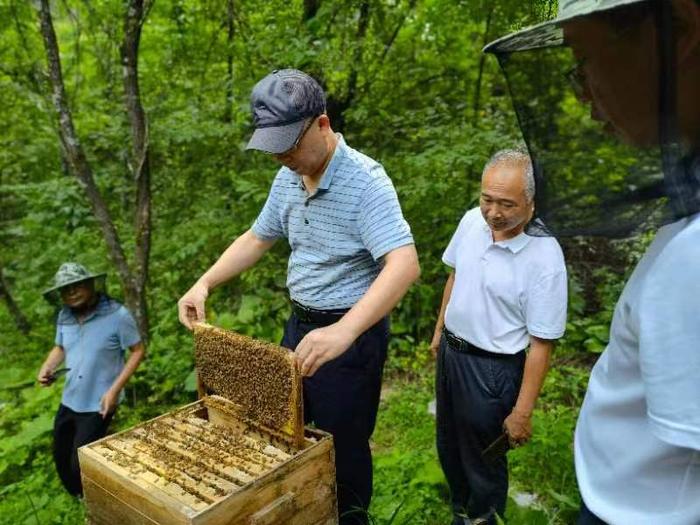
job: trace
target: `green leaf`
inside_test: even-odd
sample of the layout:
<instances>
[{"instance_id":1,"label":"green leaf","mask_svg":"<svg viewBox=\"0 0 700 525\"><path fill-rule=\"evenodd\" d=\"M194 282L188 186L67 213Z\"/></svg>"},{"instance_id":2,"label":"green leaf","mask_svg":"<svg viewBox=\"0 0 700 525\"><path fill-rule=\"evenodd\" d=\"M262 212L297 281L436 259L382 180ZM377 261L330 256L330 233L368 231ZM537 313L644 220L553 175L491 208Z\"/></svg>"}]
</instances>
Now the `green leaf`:
<instances>
[{"instance_id":1,"label":"green leaf","mask_svg":"<svg viewBox=\"0 0 700 525\"><path fill-rule=\"evenodd\" d=\"M547 492L557 501L566 507L572 510L579 509L580 503L569 496L559 493L551 489L548 489Z\"/></svg>"},{"instance_id":2,"label":"green leaf","mask_svg":"<svg viewBox=\"0 0 700 525\"><path fill-rule=\"evenodd\" d=\"M196 370L193 369L188 375L184 382L184 387L185 391L190 392L197 392L197 377Z\"/></svg>"},{"instance_id":3,"label":"green leaf","mask_svg":"<svg viewBox=\"0 0 700 525\"><path fill-rule=\"evenodd\" d=\"M607 324L604 325L600 324L596 324L589 326L585 329L585 333L591 337L596 337L599 341L607 343L609 339L609 328Z\"/></svg>"},{"instance_id":4,"label":"green leaf","mask_svg":"<svg viewBox=\"0 0 700 525\"><path fill-rule=\"evenodd\" d=\"M606 349L606 345L602 344L599 339L595 338L587 338L583 343L587 351L594 353L601 353Z\"/></svg>"}]
</instances>

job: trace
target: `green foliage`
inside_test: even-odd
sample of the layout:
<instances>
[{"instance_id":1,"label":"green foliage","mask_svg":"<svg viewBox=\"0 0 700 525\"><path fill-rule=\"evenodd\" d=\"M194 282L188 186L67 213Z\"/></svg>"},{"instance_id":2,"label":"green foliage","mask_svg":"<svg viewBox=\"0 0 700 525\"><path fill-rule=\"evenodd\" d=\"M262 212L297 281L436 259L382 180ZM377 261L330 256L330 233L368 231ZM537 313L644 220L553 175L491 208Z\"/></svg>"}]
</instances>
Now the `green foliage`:
<instances>
[{"instance_id":1,"label":"green foliage","mask_svg":"<svg viewBox=\"0 0 700 525\"><path fill-rule=\"evenodd\" d=\"M447 503L448 489L438 462L434 442L434 420L427 410L428 402L434 397L429 374L423 373L422 379L409 383L398 382L391 385L382 402L373 444L375 490L370 511L377 524L393 523L398 525L412 523L436 524L449 522L450 512Z\"/></svg>"},{"instance_id":2,"label":"green foliage","mask_svg":"<svg viewBox=\"0 0 700 525\"><path fill-rule=\"evenodd\" d=\"M414 380L407 382L400 380L390 381L385 389L373 441L375 489L370 512L376 524L442 524L450 521L449 490L438 461L435 446L435 421L426 408L434 396L433 367L428 367ZM571 440L576 417L587 379L586 369L555 363L545 385L539 408L535 412L533 420L534 438L525 446L509 452L511 496L521 491L536 495L536 504L531 507L520 507L513 499L509 499L505 517L511 525L566 524L573 522L577 513L579 502L574 473Z\"/></svg>"}]
</instances>

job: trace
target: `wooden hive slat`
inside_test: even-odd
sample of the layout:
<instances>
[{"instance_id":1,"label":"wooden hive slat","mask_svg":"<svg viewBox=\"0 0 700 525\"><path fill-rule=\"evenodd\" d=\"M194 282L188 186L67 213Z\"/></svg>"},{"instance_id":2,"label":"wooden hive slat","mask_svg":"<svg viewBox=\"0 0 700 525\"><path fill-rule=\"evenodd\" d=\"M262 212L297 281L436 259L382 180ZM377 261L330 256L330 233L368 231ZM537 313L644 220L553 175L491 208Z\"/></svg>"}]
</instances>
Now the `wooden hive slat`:
<instances>
[{"instance_id":1,"label":"wooden hive slat","mask_svg":"<svg viewBox=\"0 0 700 525\"><path fill-rule=\"evenodd\" d=\"M131 456L126 456L131 467L128 467L120 461L115 461L112 457L114 454L114 445L110 447L104 446L96 447L92 449L103 457L110 468L128 478L142 489L157 493L161 492L183 506L195 510L199 510L206 508L207 504L200 499L183 491L181 486L166 479L162 476L152 470L145 468L141 469L138 462L134 460Z\"/></svg>"},{"instance_id":2,"label":"wooden hive slat","mask_svg":"<svg viewBox=\"0 0 700 525\"><path fill-rule=\"evenodd\" d=\"M226 493L230 493L236 490L245 483L237 482L236 479L229 475L223 467L219 464L203 459L192 452L191 449L185 448L184 443L178 439L179 435L177 429L168 436L167 441L161 436L157 436L147 435L146 431L142 429L137 429L133 434L135 438L139 438L150 443L156 443L160 447L168 448L172 453L187 459L190 465L196 465L201 464L201 472L196 473L202 477L200 482L209 485L218 496Z\"/></svg>"},{"instance_id":3,"label":"wooden hive slat","mask_svg":"<svg viewBox=\"0 0 700 525\"><path fill-rule=\"evenodd\" d=\"M85 491L88 514L93 522L108 525L118 523L104 516L105 508L111 508L119 502L128 502L129 508L138 509L138 514L132 514L128 508L124 508L123 513L132 517L125 519L121 523L141 523L140 515L148 515L148 518L158 523L187 524L191 523L191 516L207 507L193 499L190 504L183 503L177 496L171 493L169 485L160 480L147 480L145 475L136 477L128 470L106 459L98 447L88 445L79 449L81 475ZM98 516L92 517L95 512ZM171 490L177 490L176 486Z\"/></svg>"},{"instance_id":4,"label":"wooden hive slat","mask_svg":"<svg viewBox=\"0 0 700 525\"><path fill-rule=\"evenodd\" d=\"M245 434L239 429L235 432L209 421L182 412L162 417L118 435L97 445L94 449L106 459L129 471L131 475L135 473L188 506L199 509L204 505L209 505L234 492L275 468L293 456L264 441ZM214 403L216 399L207 399L203 403Z\"/></svg>"},{"instance_id":5,"label":"wooden hive slat","mask_svg":"<svg viewBox=\"0 0 700 525\"><path fill-rule=\"evenodd\" d=\"M219 496L209 487L198 480L181 468L176 467L173 463L151 453L137 441L128 438L114 439L109 443L109 447L118 450L127 455L135 462L157 475L180 487L181 491L178 495L188 499L187 493L208 504L214 503Z\"/></svg>"},{"instance_id":6,"label":"wooden hive slat","mask_svg":"<svg viewBox=\"0 0 700 525\"><path fill-rule=\"evenodd\" d=\"M230 462L224 461L222 465L219 465L216 469L220 474L220 476L240 486L243 486L253 480L254 476L230 464ZM173 424L173 426L189 436L196 436L196 433L201 431L201 427L187 422L182 423L178 422ZM219 453L224 459L229 455L227 451L223 450L219 451ZM206 438L202 437L201 441L206 443Z\"/></svg>"}]
</instances>

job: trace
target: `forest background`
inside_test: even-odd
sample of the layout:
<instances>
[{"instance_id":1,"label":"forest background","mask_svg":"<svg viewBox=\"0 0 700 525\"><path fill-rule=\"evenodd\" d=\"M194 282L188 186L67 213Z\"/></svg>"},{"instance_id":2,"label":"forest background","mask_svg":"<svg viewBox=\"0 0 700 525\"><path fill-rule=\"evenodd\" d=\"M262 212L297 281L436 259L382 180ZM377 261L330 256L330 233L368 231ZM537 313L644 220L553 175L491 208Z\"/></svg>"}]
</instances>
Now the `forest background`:
<instances>
[{"instance_id":1,"label":"forest background","mask_svg":"<svg viewBox=\"0 0 700 525\"><path fill-rule=\"evenodd\" d=\"M147 359L129 384L113 428L123 429L195 399L191 335L177 322L176 301L239 233L251 225L263 203L277 167L273 158L243 149L252 131L248 96L254 83L275 68L296 67L316 76L326 89L333 128L343 133L349 144L381 162L393 180L420 254L423 275L392 314L392 340L378 425L374 438L375 494L370 513L375 524L436 524L448 521L447 490L434 451L434 420L426 409L432 395L434 367L428 348L447 272L440 257L463 213L477 204L480 173L484 163L495 150L519 145L521 138L504 79L495 60L480 53L484 44L509 31L555 16L557 1L471 0L266 0L49 1L0 0L0 301L0 522L16 524L82 524L83 506L64 493L54 471L50 453L52 420L60 399L60 384L43 390L32 381L53 340L55 309L40 296L62 261L79 261L94 270L108 272L108 291L131 307L148 342ZM593 239L562 239L570 275L570 305L566 336L559 345L534 418L535 435L529 445L510 453L512 492L507 514L512 524L572 523L579 503L573 467L571 436L591 366L606 344L611 313L625 273L639 255L644 237L620 243ZM285 284L287 246L281 241L257 267L213 293L208 302L209 322L278 343L289 308Z\"/></svg>"}]
</instances>

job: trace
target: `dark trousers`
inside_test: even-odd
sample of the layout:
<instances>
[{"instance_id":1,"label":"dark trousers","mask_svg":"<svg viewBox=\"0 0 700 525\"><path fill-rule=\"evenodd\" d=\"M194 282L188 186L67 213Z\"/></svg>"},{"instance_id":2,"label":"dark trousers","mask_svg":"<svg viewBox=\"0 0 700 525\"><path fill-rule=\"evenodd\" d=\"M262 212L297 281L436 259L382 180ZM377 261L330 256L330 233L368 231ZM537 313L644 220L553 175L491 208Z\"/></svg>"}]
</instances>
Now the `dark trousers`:
<instances>
[{"instance_id":1,"label":"dark trousers","mask_svg":"<svg viewBox=\"0 0 700 525\"><path fill-rule=\"evenodd\" d=\"M65 488L70 494L75 496L82 495L82 486L77 451L79 447L97 440L105 436L109 425L115 413L109 414L104 420L98 412L90 412L82 413L76 412L61 404L58 410L54 422L53 441L53 454L57 472Z\"/></svg>"},{"instance_id":2,"label":"dark trousers","mask_svg":"<svg viewBox=\"0 0 700 525\"><path fill-rule=\"evenodd\" d=\"M470 523L464 518L483 518L490 524L496 524L495 514L504 515L508 486L507 458L505 454L486 461L481 454L484 449L502 434L504 420L510 413L516 401L521 385L525 359L525 351L513 356L500 356L478 355L458 352L443 335L438 352L436 386L436 409L437 448L441 465L450 488L454 524Z\"/></svg>"},{"instance_id":3,"label":"dark trousers","mask_svg":"<svg viewBox=\"0 0 700 525\"><path fill-rule=\"evenodd\" d=\"M303 385L305 423L314 423L316 427L332 434L334 439L338 504L341 525L368 523L366 511L372 495L372 461L369 443L376 421L384 363L386 359L389 333L389 321L385 318L362 334L347 351L334 360L326 363L312 376L304 378ZM282 345L293 350L307 333L319 327L319 325L300 321L293 313L286 324Z\"/></svg>"},{"instance_id":4,"label":"dark trousers","mask_svg":"<svg viewBox=\"0 0 700 525\"><path fill-rule=\"evenodd\" d=\"M599 518L592 513L585 504L586 503L582 500L581 504L580 513L577 521L577 525L608 525L604 521Z\"/></svg>"}]
</instances>

